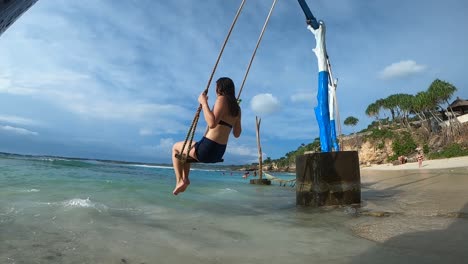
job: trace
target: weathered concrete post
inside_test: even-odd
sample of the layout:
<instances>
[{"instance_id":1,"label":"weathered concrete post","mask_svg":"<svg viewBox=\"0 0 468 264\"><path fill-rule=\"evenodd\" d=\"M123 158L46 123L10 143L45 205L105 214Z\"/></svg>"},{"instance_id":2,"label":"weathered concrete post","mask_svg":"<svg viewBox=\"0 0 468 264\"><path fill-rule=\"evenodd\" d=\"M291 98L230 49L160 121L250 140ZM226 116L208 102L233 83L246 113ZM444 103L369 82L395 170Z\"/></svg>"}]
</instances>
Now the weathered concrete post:
<instances>
[{"instance_id":1,"label":"weathered concrete post","mask_svg":"<svg viewBox=\"0 0 468 264\"><path fill-rule=\"evenodd\" d=\"M337 152L326 152L305 154L296 157L296 205L315 206L356 204L361 202L360 176L359 160L357 151L341 151Z\"/></svg>"}]
</instances>

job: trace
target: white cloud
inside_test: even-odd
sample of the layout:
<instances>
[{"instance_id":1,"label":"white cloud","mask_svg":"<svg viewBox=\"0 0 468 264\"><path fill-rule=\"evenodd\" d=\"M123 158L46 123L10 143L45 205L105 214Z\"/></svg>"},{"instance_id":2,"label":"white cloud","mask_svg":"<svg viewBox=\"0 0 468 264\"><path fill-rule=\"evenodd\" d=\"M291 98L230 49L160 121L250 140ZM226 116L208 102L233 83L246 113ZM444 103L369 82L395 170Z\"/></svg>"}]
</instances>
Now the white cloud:
<instances>
[{"instance_id":1,"label":"white cloud","mask_svg":"<svg viewBox=\"0 0 468 264\"><path fill-rule=\"evenodd\" d=\"M267 93L265 94L259 94L253 97L251 101L251 107L254 112L260 116L265 115L271 114L279 110L280 108L280 103L278 99L271 94Z\"/></svg>"},{"instance_id":2,"label":"white cloud","mask_svg":"<svg viewBox=\"0 0 468 264\"><path fill-rule=\"evenodd\" d=\"M150 146L143 146L142 148L144 152L150 153L151 157L155 155L159 157L169 158L170 160L170 156L172 152L172 147L176 141L172 138L162 138L159 140L159 144Z\"/></svg>"},{"instance_id":3,"label":"white cloud","mask_svg":"<svg viewBox=\"0 0 468 264\"><path fill-rule=\"evenodd\" d=\"M155 117L161 118L169 116L174 113L183 113L188 112L180 106L168 104L156 104L125 101L113 101L110 99L107 100L91 99L88 101L81 100L73 102L69 101L69 104L63 106L74 113L87 118L92 118L122 120L143 121L144 118Z\"/></svg>"},{"instance_id":4,"label":"white cloud","mask_svg":"<svg viewBox=\"0 0 468 264\"><path fill-rule=\"evenodd\" d=\"M193 87L193 76L199 76L196 71L186 74L184 78L173 78L181 72L190 72L191 66L185 63L187 56L180 53L181 41L172 37L164 38L148 32L154 30L159 31L159 27L153 23L169 23L166 19L155 21L144 14L150 10L141 9L139 4L127 2L114 5L100 3L93 6L72 2L63 2L50 9L45 2L42 6L36 5L18 24L14 34L8 35L2 43L2 50L16 51L2 53L0 64L0 93L27 96L37 101L45 101L56 108L57 106L82 118L152 123L161 126L157 131L180 131L180 124L175 127L169 125L172 118L182 122L187 117L193 116L193 112L188 112L180 102L175 100L190 95L190 90L185 87ZM70 15L67 11L86 14L91 17L95 14L106 19L91 22L79 16ZM202 38L193 38L195 43L209 41ZM174 19L178 18L178 14L168 13ZM208 50L210 45L198 45ZM178 60L184 67L172 63ZM173 5L165 5L160 8L169 8ZM134 28L135 23L142 27Z\"/></svg>"},{"instance_id":5,"label":"white cloud","mask_svg":"<svg viewBox=\"0 0 468 264\"><path fill-rule=\"evenodd\" d=\"M299 92L290 96L290 100L293 102L316 102L316 98L312 91L310 92Z\"/></svg>"},{"instance_id":6,"label":"white cloud","mask_svg":"<svg viewBox=\"0 0 468 264\"><path fill-rule=\"evenodd\" d=\"M417 64L415 61L411 60L404 60L406 61L401 61L390 65L380 72L379 77L384 80L407 76L418 73L424 71L427 67L424 65Z\"/></svg>"},{"instance_id":7,"label":"white cloud","mask_svg":"<svg viewBox=\"0 0 468 264\"><path fill-rule=\"evenodd\" d=\"M181 106L170 104L162 104L141 102L143 100L129 98L128 93L114 94L98 84L96 80L91 79L84 75L77 72L63 71L53 75L36 76L32 72L27 77L20 74L14 77L5 75L2 78L4 84L9 86L0 87L0 93L34 96L48 101L84 118L88 118L110 120L118 120L147 121L151 119L168 117L178 112L181 116L188 116L192 115Z\"/></svg>"},{"instance_id":8,"label":"white cloud","mask_svg":"<svg viewBox=\"0 0 468 264\"><path fill-rule=\"evenodd\" d=\"M230 144L227 148L226 152L225 159L228 163L234 160L241 163L245 164L250 163L254 163L258 162L258 150L256 147L256 144L252 145L255 146L255 147L245 146L247 145ZM262 156L263 158L267 157L267 154L263 151Z\"/></svg>"},{"instance_id":9,"label":"white cloud","mask_svg":"<svg viewBox=\"0 0 468 264\"><path fill-rule=\"evenodd\" d=\"M257 148L240 145L229 145L226 150L226 154L227 153L234 155L244 156L251 157L257 157L258 153L258 152Z\"/></svg>"},{"instance_id":10,"label":"white cloud","mask_svg":"<svg viewBox=\"0 0 468 264\"><path fill-rule=\"evenodd\" d=\"M31 131L23 128L14 127L10 126L0 126L0 130L4 130L5 131L10 132L21 135L31 135L35 136L39 134L36 132Z\"/></svg>"},{"instance_id":11,"label":"white cloud","mask_svg":"<svg viewBox=\"0 0 468 264\"><path fill-rule=\"evenodd\" d=\"M139 134L142 136L148 136L153 134L153 133L152 129L146 128L142 128L139 130Z\"/></svg>"},{"instance_id":12,"label":"white cloud","mask_svg":"<svg viewBox=\"0 0 468 264\"><path fill-rule=\"evenodd\" d=\"M32 94L36 90L22 87L18 87L11 79L12 78L7 75L2 75L4 76L0 76L0 93L10 94L15 95L28 95ZM1 71L4 72L6 68L2 68Z\"/></svg>"},{"instance_id":13,"label":"white cloud","mask_svg":"<svg viewBox=\"0 0 468 264\"><path fill-rule=\"evenodd\" d=\"M170 138L161 138L159 143L160 144L156 146L156 149L161 152L164 153L170 154L172 151L172 147L175 142L174 139Z\"/></svg>"},{"instance_id":14,"label":"white cloud","mask_svg":"<svg viewBox=\"0 0 468 264\"><path fill-rule=\"evenodd\" d=\"M17 116L5 115L0 115L0 121L10 123L22 125L35 125L39 124L39 122L34 120Z\"/></svg>"}]
</instances>

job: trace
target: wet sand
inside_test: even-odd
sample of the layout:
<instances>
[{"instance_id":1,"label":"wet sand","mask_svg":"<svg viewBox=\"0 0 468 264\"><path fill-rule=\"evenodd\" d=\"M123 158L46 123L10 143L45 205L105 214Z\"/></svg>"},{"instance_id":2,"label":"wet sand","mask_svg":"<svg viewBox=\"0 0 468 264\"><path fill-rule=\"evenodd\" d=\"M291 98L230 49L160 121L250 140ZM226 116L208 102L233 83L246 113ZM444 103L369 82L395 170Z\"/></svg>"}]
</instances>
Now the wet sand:
<instances>
[{"instance_id":1,"label":"wet sand","mask_svg":"<svg viewBox=\"0 0 468 264\"><path fill-rule=\"evenodd\" d=\"M350 222L349 226L357 236L377 242L379 246L367 251L359 257L364 262L376 259L383 254L387 254L393 250L398 256L407 255L409 261L420 263L468 263L468 157L461 157L449 159L425 161L422 168L418 168L418 163L410 163L396 166L390 165L376 165L361 169L362 201L361 207L358 211L361 216Z\"/></svg>"}]
</instances>

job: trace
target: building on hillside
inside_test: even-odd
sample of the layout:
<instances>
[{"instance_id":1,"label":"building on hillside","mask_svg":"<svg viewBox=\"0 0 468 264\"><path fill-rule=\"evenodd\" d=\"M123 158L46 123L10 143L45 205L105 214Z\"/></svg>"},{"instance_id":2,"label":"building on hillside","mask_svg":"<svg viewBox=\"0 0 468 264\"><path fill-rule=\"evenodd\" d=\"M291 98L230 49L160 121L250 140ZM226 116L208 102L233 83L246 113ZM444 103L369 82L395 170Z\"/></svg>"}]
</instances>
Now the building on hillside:
<instances>
[{"instance_id":1,"label":"building on hillside","mask_svg":"<svg viewBox=\"0 0 468 264\"><path fill-rule=\"evenodd\" d=\"M455 112L456 115L461 115L468 114L468 100L460 99L462 98L457 97L457 99L451 103L447 109L448 111L452 111Z\"/></svg>"},{"instance_id":2,"label":"building on hillside","mask_svg":"<svg viewBox=\"0 0 468 264\"><path fill-rule=\"evenodd\" d=\"M0 36L27 10L39 0L0 0Z\"/></svg>"},{"instance_id":3,"label":"building on hillside","mask_svg":"<svg viewBox=\"0 0 468 264\"><path fill-rule=\"evenodd\" d=\"M468 122L468 100L460 99L462 98L457 97L457 99L452 102L445 110L441 112L445 125L450 126L449 117L452 117L452 119L456 119L459 123L463 124Z\"/></svg>"}]
</instances>

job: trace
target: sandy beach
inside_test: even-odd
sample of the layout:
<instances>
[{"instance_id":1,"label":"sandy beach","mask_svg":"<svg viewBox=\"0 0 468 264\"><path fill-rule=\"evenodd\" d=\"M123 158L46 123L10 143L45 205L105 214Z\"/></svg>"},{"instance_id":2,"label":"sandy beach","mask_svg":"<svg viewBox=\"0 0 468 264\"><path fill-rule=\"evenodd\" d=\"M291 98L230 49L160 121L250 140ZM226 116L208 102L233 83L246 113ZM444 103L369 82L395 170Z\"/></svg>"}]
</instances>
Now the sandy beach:
<instances>
[{"instance_id":1,"label":"sandy beach","mask_svg":"<svg viewBox=\"0 0 468 264\"><path fill-rule=\"evenodd\" d=\"M459 157L443 159L428 160L424 160L422 164L422 169L440 169L451 168L468 167L468 155L463 157ZM420 169L417 162L413 162L411 163L402 164L398 165L394 165L390 163L377 165L373 165L366 167L361 168L361 170L407 170Z\"/></svg>"},{"instance_id":2,"label":"sandy beach","mask_svg":"<svg viewBox=\"0 0 468 264\"><path fill-rule=\"evenodd\" d=\"M418 163L409 163L402 165L375 165L361 169L362 201L360 215L369 217L359 217L349 226L357 236L379 243L384 248L392 248L397 252L406 254L418 263L442 263L448 261L455 263L466 263L468 242L468 156L447 159L435 160L427 160L423 162L423 168L418 168ZM385 253L380 247L363 254L362 258L371 260ZM424 255L419 255L424 251Z\"/></svg>"}]
</instances>

